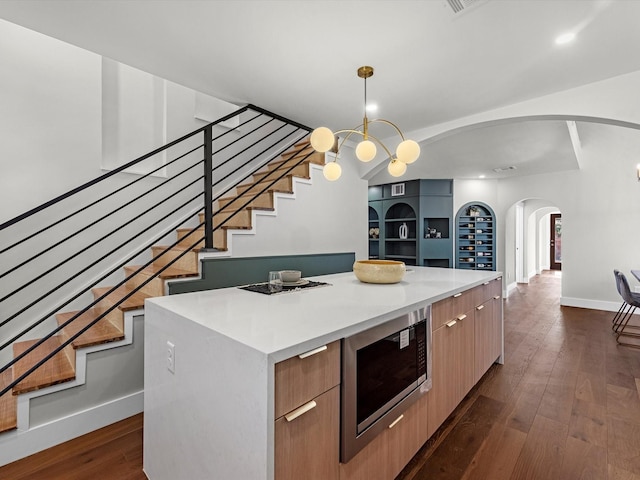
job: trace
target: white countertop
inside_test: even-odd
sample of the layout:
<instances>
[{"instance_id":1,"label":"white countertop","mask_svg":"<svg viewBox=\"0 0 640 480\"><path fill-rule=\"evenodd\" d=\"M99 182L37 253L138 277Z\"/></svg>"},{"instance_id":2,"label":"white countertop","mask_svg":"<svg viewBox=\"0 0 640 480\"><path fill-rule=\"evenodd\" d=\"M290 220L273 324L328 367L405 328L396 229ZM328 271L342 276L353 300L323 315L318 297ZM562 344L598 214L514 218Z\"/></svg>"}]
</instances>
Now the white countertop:
<instances>
[{"instance_id":1,"label":"white countertop","mask_svg":"<svg viewBox=\"0 0 640 480\"><path fill-rule=\"evenodd\" d=\"M459 291L468 289L500 276L500 272L463 270L411 266L402 281L396 284L369 284L360 282L352 272L314 277L304 277L312 280L326 282L332 285L270 295L243 290L236 287L153 298L146 301L146 308L152 311L157 308L170 312L176 316L199 324L268 356L271 362L277 362L321 345L369 328L425 305L447 297Z\"/></svg>"}]
</instances>

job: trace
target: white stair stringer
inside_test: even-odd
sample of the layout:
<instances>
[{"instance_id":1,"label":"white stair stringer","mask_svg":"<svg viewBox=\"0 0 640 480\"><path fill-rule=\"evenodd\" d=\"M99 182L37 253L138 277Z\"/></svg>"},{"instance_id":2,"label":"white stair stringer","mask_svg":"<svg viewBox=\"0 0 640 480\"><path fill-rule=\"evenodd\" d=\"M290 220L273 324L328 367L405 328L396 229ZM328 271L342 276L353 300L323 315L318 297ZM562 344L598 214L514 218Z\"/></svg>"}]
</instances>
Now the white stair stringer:
<instances>
[{"instance_id":1,"label":"white stair stringer","mask_svg":"<svg viewBox=\"0 0 640 480\"><path fill-rule=\"evenodd\" d=\"M30 429L29 420L29 404L31 399L86 384L86 374L87 354L119 347L129 345L133 342L133 318L136 316L144 315L144 310L141 309L124 312L124 336L123 340L105 343L87 347L83 347L76 350L75 380L65 382L29 392L21 394L17 396L17 431L26 431Z\"/></svg>"},{"instance_id":2,"label":"white stair stringer","mask_svg":"<svg viewBox=\"0 0 640 480\"><path fill-rule=\"evenodd\" d=\"M310 178L306 178L294 176L292 184L292 193L274 192L274 206L273 210L261 210L257 209L251 210L251 229L226 229L227 241L227 251L199 253L199 260L205 258L210 258L229 257L233 255L232 252L233 237L236 235L257 235L256 223L256 216L277 216L278 212L278 202L282 199L296 199L297 184L309 185L313 185L313 180L314 174L322 171L323 166L318 164L310 163Z\"/></svg>"},{"instance_id":3,"label":"white stair stringer","mask_svg":"<svg viewBox=\"0 0 640 480\"><path fill-rule=\"evenodd\" d=\"M7 464L85 434L141 412L143 408L143 391L137 392L120 398L35 426L30 426L30 400L86 384L87 362L87 354L98 352L133 344L134 318L145 315L143 309L124 312L124 336L123 340L76 349L75 380L17 395L17 428L0 434L0 466Z\"/></svg>"}]
</instances>

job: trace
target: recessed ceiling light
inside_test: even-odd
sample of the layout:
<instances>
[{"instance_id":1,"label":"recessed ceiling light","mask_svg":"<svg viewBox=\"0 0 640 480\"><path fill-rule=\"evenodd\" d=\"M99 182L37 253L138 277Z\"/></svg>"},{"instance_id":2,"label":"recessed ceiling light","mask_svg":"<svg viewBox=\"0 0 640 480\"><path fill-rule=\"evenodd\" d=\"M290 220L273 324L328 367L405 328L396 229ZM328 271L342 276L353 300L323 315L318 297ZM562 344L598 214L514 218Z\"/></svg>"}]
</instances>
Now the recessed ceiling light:
<instances>
[{"instance_id":1,"label":"recessed ceiling light","mask_svg":"<svg viewBox=\"0 0 640 480\"><path fill-rule=\"evenodd\" d=\"M486 175L482 174L477 178L483 179L486 178Z\"/></svg>"},{"instance_id":2,"label":"recessed ceiling light","mask_svg":"<svg viewBox=\"0 0 640 480\"><path fill-rule=\"evenodd\" d=\"M377 111L378 109L378 108L377 104L373 103L371 104L367 104L366 109L366 111L372 113Z\"/></svg>"},{"instance_id":3,"label":"recessed ceiling light","mask_svg":"<svg viewBox=\"0 0 640 480\"><path fill-rule=\"evenodd\" d=\"M572 42L575 38L575 33L571 32L567 32L556 37L555 42L557 45L561 45L566 44Z\"/></svg>"}]
</instances>

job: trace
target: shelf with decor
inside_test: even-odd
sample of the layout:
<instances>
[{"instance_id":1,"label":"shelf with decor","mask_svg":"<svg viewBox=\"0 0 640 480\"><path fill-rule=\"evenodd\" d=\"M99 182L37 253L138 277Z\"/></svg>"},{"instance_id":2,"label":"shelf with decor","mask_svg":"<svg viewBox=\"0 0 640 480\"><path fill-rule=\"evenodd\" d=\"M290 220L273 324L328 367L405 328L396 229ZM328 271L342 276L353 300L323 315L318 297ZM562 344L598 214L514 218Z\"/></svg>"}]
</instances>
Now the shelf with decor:
<instances>
[{"instance_id":1,"label":"shelf with decor","mask_svg":"<svg viewBox=\"0 0 640 480\"><path fill-rule=\"evenodd\" d=\"M369 253L377 252L380 259L398 260L410 265L416 265L449 268L453 267L453 249L454 235L452 193L452 179L423 179L369 187L369 229L374 228L374 220L371 209L378 213L379 225L379 238L377 242L369 237ZM405 235L400 235L400 228L404 225L406 229Z\"/></svg>"},{"instance_id":2,"label":"shelf with decor","mask_svg":"<svg viewBox=\"0 0 640 480\"><path fill-rule=\"evenodd\" d=\"M456 245L457 268L479 270L496 270L495 237L495 214L489 206L480 202L472 202L461 207L456 216Z\"/></svg>"},{"instance_id":3,"label":"shelf with decor","mask_svg":"<svg viewBox=\"0 0 640 480\"><path fill-rule=\"evenodd\" d=\"M380 244L379 240L380 236L380 215L374 201L374 205L369 204L369 228L368 232L369 238L369 243L368 252L369 259L376 259L380 258Z\"/></svg>"},{"instance_id":4,"label":"shelf with decor","mask_svg":"<svg viewBox=\"0 0 640 480\"><path fill-rule=\"evenodd\" d=\"M417 221L416 212L413 206L408 203L399 201L397 202L388 202L385 212L384 225L385 234L384 249L385 259L402 261L410 265L416 265L417 257Z\"/></svg>"}]
</instances>

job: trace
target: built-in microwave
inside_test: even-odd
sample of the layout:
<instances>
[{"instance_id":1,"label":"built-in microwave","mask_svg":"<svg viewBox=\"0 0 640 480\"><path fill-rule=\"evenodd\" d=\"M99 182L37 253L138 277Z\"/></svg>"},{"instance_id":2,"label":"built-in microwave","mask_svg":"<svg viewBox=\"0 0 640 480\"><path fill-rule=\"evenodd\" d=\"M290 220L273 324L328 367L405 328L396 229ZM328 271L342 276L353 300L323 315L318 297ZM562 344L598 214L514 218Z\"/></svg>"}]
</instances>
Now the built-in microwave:
<instances>
[{"instance_id":1,"label":"built-in microwave","mask_svg":"<svg viewBox=\"0 0 640 480\"><path fill-rule=\"evenodd\" d=\"M394 421L416 400L431 388L431 305L424 307L342 340L341 433L341 462L346 463L377 435Z\"/></svg>"}]
</instances>

